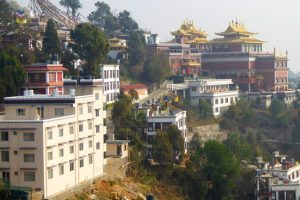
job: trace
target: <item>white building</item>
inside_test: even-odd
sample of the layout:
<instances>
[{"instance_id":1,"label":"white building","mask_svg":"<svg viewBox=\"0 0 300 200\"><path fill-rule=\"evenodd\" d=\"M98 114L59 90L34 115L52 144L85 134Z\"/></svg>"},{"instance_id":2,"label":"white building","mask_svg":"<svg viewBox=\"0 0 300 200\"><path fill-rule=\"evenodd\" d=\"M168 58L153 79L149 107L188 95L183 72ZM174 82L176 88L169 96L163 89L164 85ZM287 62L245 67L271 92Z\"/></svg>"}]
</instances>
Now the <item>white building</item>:
<instances>
[{"instance_id":1,"label":"white building","mask_svg":"<svg viewBox=\"0 0 300 200\"><path fill-rule=\"evenodd\" d=\"M101 72L101 77L103 81L104 89L104 93L106 96L106 101L108 104L116 101L120 92L120 76L119 65L106 65L106 64L100 66Z\"/></svg>"},{"instance_id":2,"label":"white building","mask_svg":"<svg viewBox=\"0 0 300 200\"><path fill-rule=\"evenodd\" d=\"M295 200L300 198L300 167L299 163L294 161L293 159L287 160L286 155L279 155L279 151L275 151L273 155L273 161L270 163L263 163L261 168L257 172L256 181L257 179L256 194L256 199L277 200Z\"/></svg>"},{"instance_id":3,"label":"white building","mask_svg":"<svg viewBox=\"0 0 300 200\"><path fill-rule=\"evenodd\" d=\"M56 194L64 191L84 182L91 181L103 174L104 158L104 153L106 150L106 146L104 142L106 112L103 108L105 101L102 88L102 82L99 78L98 80L82 80L80 84L76 84L76 96L73 84L65 85L65 95L58 95L57 89L52 95L36 95L31 91L26 91L24 96L8 97L4 99L5 111L5 115L0 117L0 149L1 153L0 162L0 178L7 178L12 186L30 187L34 190L40 190L46 199Z\"/></svg>"},{"instance_id":4,"label":"white building","mask_svg":"<svg viewBox=\"0 0 300 200\"><path fill-rule=\"evenodd\" d=\"M224 112L229 106L233 104L237 101L239 97L239 93L238 90L230 90L230 85L234 84L233 83L231 79L200 79L198 80L191 80L187 82L190 94L190 102L192 106L198 106L199 100L202 99L207 99L210 103L212 105L213 113L214 116L218 116Z\"/></svg>"},{"instance_id":5,"label":"white building","mask_svg":"<svg viewBox=\"0 0 300 200\"><path fill-rule=\"evenodd\" d=\"M181 132L182 136L184 139L184 143L185 153L187 150L187 134L186 115L186 111L179 110L169 111L171 110L163 111L159 111L159 106L156 111L152 111L148 108L147 115L147 138L148 146L147 144L148 150L148 154L151 158L152 152L151 150L154 139L157 130L162 130L166 128L171 125L174 125L178 127L178 128Z\"/></svg>"}]
</instances>

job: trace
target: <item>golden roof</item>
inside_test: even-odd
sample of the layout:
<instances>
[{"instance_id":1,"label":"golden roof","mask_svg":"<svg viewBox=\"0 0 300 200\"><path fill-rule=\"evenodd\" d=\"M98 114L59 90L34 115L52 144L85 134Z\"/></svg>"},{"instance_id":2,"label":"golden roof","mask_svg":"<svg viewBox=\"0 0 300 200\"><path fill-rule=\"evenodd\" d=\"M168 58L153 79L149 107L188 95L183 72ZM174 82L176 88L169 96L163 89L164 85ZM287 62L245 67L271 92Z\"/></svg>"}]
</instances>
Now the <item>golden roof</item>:
<instances>
[{"instance_id":1,"label":"golden roof","mask_svg":"<svg viewBox=\"0 0 300 200\"><path fill-rule=\"evenodd\" d=\"M115 37L110 39L108 40L110 41L120 41L121 39Z\"/></svg>"},{"instance_id":2,"label":"golden roof","mask_svg":"<svg viewBox=\"0 0 300 200\"><path fill-rule=\"evenodd\" d=\"M205 37L204 38L207 36L206 32L199 29L195 27L192 21L187 20L183 22L179 30L172 32L170 33L175 36L176 35L182 35L186 36L191 35L197 35L201 37Z\"/></svg>"},{"instance_id":3,"label":"golden roof","mask_svg":"<svg viewBox=\"0 0 300 200\"><path fill-rule=\"evenodd\" d=\"M233 22L230 22L228 27L225 31L220 33L216 33L216 35L224 36L231 35L243 35L248 36L257 34L258 33L249 32L242 22L235 21L237 22L231 21Z\"/></svg>"},{"instance_id":4,"label":"golden roof","mask_svg":"<svg viewBox=\"0 0 300 200\"><path fill-rule=\"evenodd\" d=\"M240 37L242 38L219 38L211 40L209 43L213 44L224 43L250 43L257 44L257 43L261 44L266 42L255 38Z\"/></svg>"},{"instance_id":5,"label":"golden roof","mask_svg":"<svg viewBox=\"0 0 300 200\"><path fill-rule=\"evenodd\" d=\"M195 38L191 40L186 43L193 44L206 43L210 42L206 39L204 38Z\"/></svg>"}]
</instances>

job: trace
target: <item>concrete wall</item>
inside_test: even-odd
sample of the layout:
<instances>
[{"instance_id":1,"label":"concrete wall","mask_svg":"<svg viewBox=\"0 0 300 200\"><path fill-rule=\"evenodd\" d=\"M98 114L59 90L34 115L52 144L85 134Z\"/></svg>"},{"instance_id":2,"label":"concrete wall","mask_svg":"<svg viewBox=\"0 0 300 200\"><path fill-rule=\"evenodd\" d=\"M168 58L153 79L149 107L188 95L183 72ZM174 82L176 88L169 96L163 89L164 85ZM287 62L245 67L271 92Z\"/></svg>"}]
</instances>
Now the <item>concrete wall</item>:
<instances>
[{"instance_id":1,"label":"concrete wall","mask_svg":"<svg viewBox=\"0 0 300 200\"><path fill-rule=\"evenodd\" d=\"M107 179L125 178L128 168L128 157L124 157L126 158L108 158L106 159L106 163L104 166L104 172Z\"/></svg>"},{"instance_id":2,"label":"concrete wall","mask_svg":"<svg viewBox=\"0 0 300 200\"><path fill-rule=\"evenodd\" d=\"M226 131L220 129L219 124L213 124L211 125L193 126L189 126L188 131L188 136L189 140L191 140L193 136L193 135L198 134L202 140L203 141L212 140L212 139L220 141L222 141L226 140L227 136L227 132L224 132Z\"/></svg>"}]
</instances>

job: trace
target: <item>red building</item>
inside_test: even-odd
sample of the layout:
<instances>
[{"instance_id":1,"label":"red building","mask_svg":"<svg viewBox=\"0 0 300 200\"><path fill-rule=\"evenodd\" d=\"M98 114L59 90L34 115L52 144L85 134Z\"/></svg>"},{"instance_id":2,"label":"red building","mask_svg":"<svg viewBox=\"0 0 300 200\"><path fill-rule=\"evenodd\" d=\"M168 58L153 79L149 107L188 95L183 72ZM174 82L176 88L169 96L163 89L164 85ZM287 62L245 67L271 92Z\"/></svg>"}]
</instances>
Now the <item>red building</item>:
<instances>
[{"instance_id":1,"label":"red building","mask_svg":"<svg viewBox=\"0 0 300 200\"><path fill-rule=\"evenodd\" d=\"M262 44L265 42L255 38L256 33L249 32L241 22L231 22L225 31L217 34L224 37L214 39L210 41L210 52L204 52L202 55L202 72L205 72L217 78L231 78L235 83L239 84L240 88L245 91L288 91L288 74L287 61L288 63L287 53L283 54L279 54L275 49L273 53L265 53L262 49Z\"/></svg>"},{"instance_id":2,"label":"red building","mask_svg":"<svg viewBox=\"0 0 300 200\"><path fill-rule=\"evenodd\" d=\"M34 90L35 95L36 94L46 94L51 95L56 87L59 91L59 94L63 94L63 74L67 69L62 66L64 65L57 63L53 64L41 63L43 64L38 63L36 64L35 64L23 66L27 74L25 89L29 89Z\"/></svg>"}]
</instances>

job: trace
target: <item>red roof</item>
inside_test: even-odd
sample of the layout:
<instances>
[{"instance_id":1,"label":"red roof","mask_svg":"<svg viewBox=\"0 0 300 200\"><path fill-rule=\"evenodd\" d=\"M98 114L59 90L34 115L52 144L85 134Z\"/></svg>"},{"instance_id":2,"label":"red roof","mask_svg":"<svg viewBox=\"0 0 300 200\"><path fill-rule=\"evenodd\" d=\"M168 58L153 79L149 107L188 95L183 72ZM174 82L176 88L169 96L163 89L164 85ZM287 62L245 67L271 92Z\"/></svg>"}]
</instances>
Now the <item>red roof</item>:
<instances>
[{"instance_id":1,"label":"red roof","mask_svg":"<svg viewBox=\"0 0 300 200\"><path fill-rule=\"evenodd\" d=\"M146 85L142 84L133 84L129 85L123 85L120 87L126 91L130 91L128 90L132 89L138 90L143 89L148 89L148 87Z\"/></svg>"},{"instance_id":2,"label":"red roof","mask_svg":"<svg viewBox=\"0 0 300 200\"><path fill-rule=\"evenodd\" d=\"M23 66L25 71L54 71L65 71L69 70L67 69L60 64L48 64L44 63L46 64L39 64L27 65Z\"/></svg>"}]
</instances>

